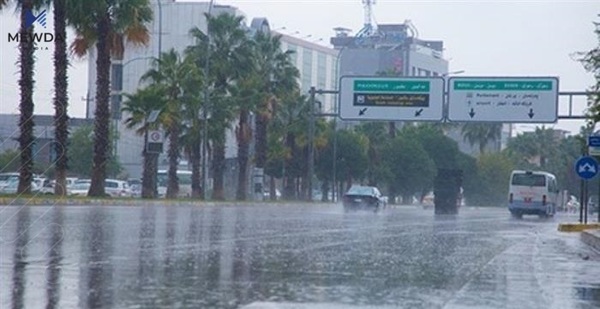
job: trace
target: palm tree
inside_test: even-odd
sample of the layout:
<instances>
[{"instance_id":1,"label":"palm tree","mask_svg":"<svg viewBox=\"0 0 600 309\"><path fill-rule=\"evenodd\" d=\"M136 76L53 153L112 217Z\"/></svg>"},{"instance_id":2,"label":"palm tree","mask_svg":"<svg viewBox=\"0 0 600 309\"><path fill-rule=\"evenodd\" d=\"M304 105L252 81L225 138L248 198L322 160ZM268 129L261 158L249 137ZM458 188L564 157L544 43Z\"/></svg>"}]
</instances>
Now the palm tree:
<instances>
[{"instance_id":1,"label":"palm tree","mask_svg":"<svg viewBox=\"0 0 600 309\"><path fill-rule=\"evenodd\" d=\"M462 127L462 131L463 139L469 142L471 146L478 144L479 148L479 154L483 154L485 152L485 148L489 142L499 140L501 136L502 127L502 123L467 123Z\"/></svg>"},{"instance_id":2,"label":"palm tree","mask_svg":"<svg viewBox=\"0 0 600 309\"><path fill-rule=\"evenodd\" d=\"M96 85L96 100L94 139L94 148L91 184L89 191L90 196L105 196L104 186L106 175L106 164L110 147L109 134L110 115L109 110L111 57L122 60L125 49L125 41L138 45L146 45L149 40L149 31L146 24L152 20L152 10L148 0L126 0L118 1L106 0L90 1L68 0L67 4L69 9L67 13L68 19L75 29L76 37L70 48L78 56L83 57L95 44L96 50L96 70L97 74Z\"/></svg>"},{"instance_id":3,"label":"palm tree","mask_svg":"<svg viewBox=\"0 0 600 309\"><path fill-rule=\"evenodd\" d=\"M147 145L149 130L157 129L158 122L150 123L149 118L154 111L160 111L164 105L164 100L159 91L158 87L148 87L137 91L134 95L126 94L127 99L124 103L122 111L129 115L124 121L127 128L132 129L137 128L136 134L144 136L144 145ZM141 194L142 198L152 198L156 197L156 180L157 166L158 154L148 152L145 146L142 152L143 158L142 189Z\"/></svg>"},{"instance_id":4,"label":"palm tree","mask_svg":"<svg viewBox=\"0 0 600 309\"><path fill-rule=\"evenodd\" d=\"M238 147L237 160L238 158L238 184L236 194L236 200L246 200L247 191L249 151L252 134L252 130L250 124L250 111L255 110L260 100L260 94L258 90L260 87L260 81L255 74L251 71L249 75L245 75L236 82L236 86L232 88L232 95L237 101L236 105L239 115L238 120L238 124L235 130Z\"/></svg>"},{"instance_id":5,"label":"palm tree","mask_svg":"<svg viewBox=\"0 0 600 309\"><path fill-rule=\"evenodd\" d=\"M17 191L19 194L31 192L31 188L33 161L33 155L32 148L34 144L34 138L33 134L34 124L33 118L34 108L33 96L34 84L34 42L31 38L33 34L34 25L28 25L27 20L27 15L31 13L33 9L37 8L42 3L38 0L21 0L17 2L17 8L20 12L19 46L20 54L19 62L20 64L20 78L19 82L20 96L20 118L19 123L20 135L18 139L19 143L20 161L19 169L20 175ZM9 5L9 0L0 0L0 9Z\"/></svg>"},{"instance_id":6,"label":"palm tree","mask_svg":"<svg viewBox=\"0 0 600 309\"><path fill-rule=\"evenodd\" d=\"M206 15L210 37L210 41L206 35L197 28L193 28L190 33L196 39L197 44L188 48L188 52L196 57L197 64L203 67L205 57L209 56L211 60L210 65L210 73L207 77L207 87L211 89L210 98L210 104L207 108L211 115L211 119L208 130L212 145L213 195L213 199L221 200L225 198L224 193L224 179L226 130L234 118L236 101L231 95L232 87L240 77L250 71L253 65L246 31L242 26L243 17L226 14L215 16ZM208 56L206 52L206 43L211 42Z\"/></svg>"},{"instance_id":7,"label":"palm tree","mask_svg":"<svg viewBox=\"0 0 600 309\"><path fill-rule=\"evenodd\" d=\"M180 136L182 128L181 123L182 119L181 114L183 97L195 91L184 86L192 86L188 79L197 80L199 75L195 65L187 58L182 60L178 52L172 49L170 51L162 53L159 59L154 59L152 68L142 76L141 80L145 82L147 81L160 89L160 91L166 102L163 112L166 114L162 117L163 125L166 129L169 140L168 153L169 168L168 171L168 182L166 196L168 198L177 198L179 190L177 172L180 155Z\"/></svg>"},{"instance_id":8,"label":"palm tree","mask_svg":"<svg viewBox=\"0 0 600 309\"><path fill-rule=\"evenodd\" d=\"M297 198L297 184L296 179L305 176L306 169L304 167L306 167L304 146L306 147L306 134L308 126L308 117L310 109L307 98L303 96L297 91L295 94L284 97L280 106L277 106L273 125L280 128L283 137L282 141L286 148L286 157L284 161L284 181L285 185L284 192L284 196L288 198ZM304 136L304 144L302 142Z\"/></svg>"},{"instance_id":9,"label":"palm tree","mask_svg":"<svg viewBox=\"0 0 600 309\"><path fill-rule=\"evenodd\" d=\"M256 48L255 56L258 64L259 71L259 75L262 81L263 98L256 117L256 168L265 168L267 158L268 136L268 125L273 116L274 106L281 97L298 89L298 82L299 72L294 66L291 61L291 56L294 51L281 51L281 35L272 36L268 33L260 31L256 33L254 40Z\"/></svg>"},{"instance_id":10,"label":"palm tree","mask_svg":"<svg viewBox=\"0 0 600 309\"><path fill-rule=\"evenodd\" d=\"M182 125L181 143L185 154L188 158L192 169L192 178L191 185L192 189L191 198L199 198L202 196L201 179L201 152L202 130L204 123L200 116L205 104L202 91L199 90L203 88L203 81L202 76L199 71L194 69L195 76L190 76L183 81L183 88L188 90L195 89L197 91L186 91L181 101L182 105L181 115L182 119L181 125ZM184 61L193 64L192 57L189 53Z\"/></svg>"},{"instance_id":11,"label":"palm tree","mask_svg":"<svg viewBox=\"0 0 600 309\"><path fill-rule=\"evenodd\" d=\"M56 184L54 188L55 194L61 196L66 194L66 178L68 166L67 146L69 133L68 130L68 123L69 119L67 111L68 103L68 85L67 68L69 64L67 57L66 30L67 13L66 0L53 0L54 18L54 32L55 36L54 67L55 72L54 79L55 94L54 101L55 114L54 118L55 132L56 170Z\"/></svg>"}]
</instances>

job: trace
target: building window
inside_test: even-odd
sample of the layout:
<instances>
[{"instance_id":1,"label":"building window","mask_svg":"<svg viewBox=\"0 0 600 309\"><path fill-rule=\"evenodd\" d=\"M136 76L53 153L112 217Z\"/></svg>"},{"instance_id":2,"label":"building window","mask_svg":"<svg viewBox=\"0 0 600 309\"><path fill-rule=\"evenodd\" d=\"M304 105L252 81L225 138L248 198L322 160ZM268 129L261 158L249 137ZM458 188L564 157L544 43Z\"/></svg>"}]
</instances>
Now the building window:
<instances>
[{"instance_id":1,"label":"building window","mask_svg":"<svg viewBox=\"0 0 600 309\"><path fill-rule=\"evenodd\" d=\"M326 59L327 61L326 55L322 53L318 53L317 64L317 87L320 89L324 89L326 88L327 66Z\"/></svg>"},{"instance_id":2,"label":"building window","mask_svg":"<svg viewBox=\"0 0 600 309\"><path fill-rule=\"evenodd\" d=\"M302 88L305 92L306 91L312 86L312 66L313 62L312 55L312 50L308 49L305 48L304 50L303 48L302 63L303 61L301 75L302 73Z\"/></svg>"},{"instance_id":3,"label":"building window","mask_svg":"<svg viewBox=\"0 0 600 309\"><path fill-rule=\"evenodd\" d=\"M288 47L287 50L292 52L290 55L290 60L293 65L297 67L297 46L293 44L288 43Z\"/></svg>"}]
</instances>

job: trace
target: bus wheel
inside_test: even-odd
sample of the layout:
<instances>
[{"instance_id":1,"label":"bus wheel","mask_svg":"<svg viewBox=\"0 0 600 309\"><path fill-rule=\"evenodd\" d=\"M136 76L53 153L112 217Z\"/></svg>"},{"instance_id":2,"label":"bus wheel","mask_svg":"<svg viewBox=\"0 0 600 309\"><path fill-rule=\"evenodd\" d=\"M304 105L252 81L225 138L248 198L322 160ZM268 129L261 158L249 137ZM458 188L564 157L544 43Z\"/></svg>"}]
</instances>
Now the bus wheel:
<instances>
[{"instance_id":1,"label":"bus wheel","mask_svg":"<svg viewBox=\"0 0 600 309\"><path fill-rule=\"evenodd\" d=\"M522 218L522 213L516 211L512 211L514 212L511 212L511 215L513 218L520 219Z\"/></svg>"}]
</instances>

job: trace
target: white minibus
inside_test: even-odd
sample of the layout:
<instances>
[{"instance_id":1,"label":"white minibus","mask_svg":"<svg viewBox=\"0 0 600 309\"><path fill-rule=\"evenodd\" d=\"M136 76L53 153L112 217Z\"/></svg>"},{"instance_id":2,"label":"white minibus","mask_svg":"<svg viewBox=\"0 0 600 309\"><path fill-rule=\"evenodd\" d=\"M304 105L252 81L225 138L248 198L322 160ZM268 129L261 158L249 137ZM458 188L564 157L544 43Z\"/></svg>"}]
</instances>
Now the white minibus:
<instances>
[{"instance_id":1,"label":"white minibus","mask_svg":"<svg viewBox=\"0 0 600 309\"><path fill-rule=\"evenodd\" d=\"M508 206L509 210L514 217L520 218L524 215L538 215L541 217L546 217L553 216L556 211L559 191L555 175L547 172L539 171L534 171L514 170L511 174L509 188L509 202Z\"/></svg>"}]
</instances>

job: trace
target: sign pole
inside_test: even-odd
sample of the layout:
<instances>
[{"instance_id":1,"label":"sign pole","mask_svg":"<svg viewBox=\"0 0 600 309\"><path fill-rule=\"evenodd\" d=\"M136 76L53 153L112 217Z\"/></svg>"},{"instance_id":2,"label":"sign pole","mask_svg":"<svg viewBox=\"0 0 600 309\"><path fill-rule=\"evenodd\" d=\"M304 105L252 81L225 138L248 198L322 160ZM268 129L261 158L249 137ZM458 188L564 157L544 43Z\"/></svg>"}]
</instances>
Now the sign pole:
<instances>
[{"instance_id":1,"label":"sign pole","mask_svg":"<svg viewBox=\"0 0 600 309\"><path fill-rule=\"evenodd\" d=\"M584 151L584 156L580 157L577 161L575 165L575 171L581 179L581 189L580 193L581 198L580 215L580 223L587 224L588 200L588 181L596 176L599 168L598 163L595 158L585 155L588 151Z\"/></svg>"},{"instance_id":2,"label":"sign pole","mask_svg":"<svg viewBox=\"0 0 600 309\"><path fill-rule=\"evenodd\" d=\"M583 213L584 207L587 202L584 198L584 184L585 182L582 178L580 181L580 202L581 200L579 211L579 222L582 223L583 223Z\"/></svg>"}]
</instances>

